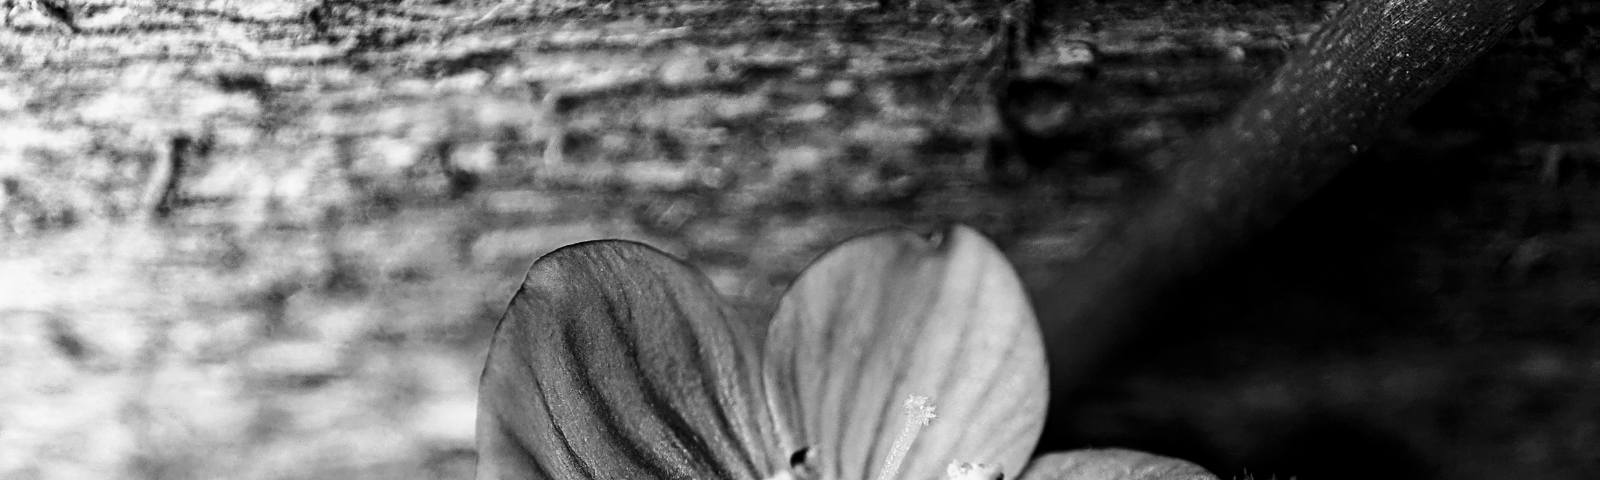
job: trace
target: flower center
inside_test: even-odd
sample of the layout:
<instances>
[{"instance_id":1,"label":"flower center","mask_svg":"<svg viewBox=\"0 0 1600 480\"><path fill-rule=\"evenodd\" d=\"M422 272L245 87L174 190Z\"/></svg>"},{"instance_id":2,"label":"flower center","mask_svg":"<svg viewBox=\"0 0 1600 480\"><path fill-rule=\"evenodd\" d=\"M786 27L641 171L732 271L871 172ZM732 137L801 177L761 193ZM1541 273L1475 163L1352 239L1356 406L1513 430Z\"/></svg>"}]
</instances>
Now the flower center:
<instances>
[{"instance_id":1,"label":"flower center","mask_svg":"<svg viewBox=\"0 0 1600 480\"><path fill-rule=\"evenodd\" d=\"M936 415L935 408L926 396L910 395L902 405L905 411L903 427L892 446L883 468L877 476L877 480L893 480L899 472L905 457L915 439ZM1003 475L998 466L988 464L953 461L946 468L946 480L1003 480ZM814 450L809 446L794 453L790 458L791 465L789 470L780 472L765 480L811 480L815 471L812 462Z\"/></svg>"},{"instance_id":2,"label":"flower center","mask_svg":"<svg viewBox=\"0 0 1600 480\"><path fill-rule=\"evenodd\" d=\"M953 461L947 466L946 473L946 480L1003 480L1003 475L998 466L988 464Z\"/></svg>"}]
</instances>

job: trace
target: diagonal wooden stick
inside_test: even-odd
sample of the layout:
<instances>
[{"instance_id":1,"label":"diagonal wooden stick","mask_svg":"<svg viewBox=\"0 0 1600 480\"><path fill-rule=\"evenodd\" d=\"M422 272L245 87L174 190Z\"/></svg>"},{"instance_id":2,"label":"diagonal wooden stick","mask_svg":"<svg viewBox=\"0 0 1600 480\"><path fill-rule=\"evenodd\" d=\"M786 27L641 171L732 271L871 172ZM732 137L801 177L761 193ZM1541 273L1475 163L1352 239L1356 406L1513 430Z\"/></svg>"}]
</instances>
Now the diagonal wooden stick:
<instances>
[{"instance_id":1,"label":"diagonal wooden stick","mask_svg":"<svg viewBox=\"0 0 1600 480\"><path fill-rule=\"evenodd\" d=\"M1136 328L1143 305L1155 300L1158 292L1273 225L1337 173L1386 128L1405 117L1543 1L1539 0L1353 0L1283 66L1272 80L1242 104L1232 117L1199 137L1157 154L1182 161L1168 178L1165 189L1152 196L1129 220L1080 258L1042 266L1049 280L1033 284L1032 294L1051 355L1052 382L1058 395L1079 386L1118 340Z\"/></svg>"}]
</instances>

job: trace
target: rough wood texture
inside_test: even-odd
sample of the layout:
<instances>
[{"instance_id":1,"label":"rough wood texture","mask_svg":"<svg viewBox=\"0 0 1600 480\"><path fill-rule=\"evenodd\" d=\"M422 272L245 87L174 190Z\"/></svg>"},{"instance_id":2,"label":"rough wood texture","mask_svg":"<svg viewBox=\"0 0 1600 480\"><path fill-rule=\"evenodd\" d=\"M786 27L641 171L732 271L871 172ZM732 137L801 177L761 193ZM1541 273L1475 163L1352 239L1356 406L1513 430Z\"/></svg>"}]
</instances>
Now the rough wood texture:
<instances>
[{"instance_id":1,"label":"rough wood texture","mask_svg":"<svg viewBox=\"0 0 1600 480\"><path fill-rule=\"evenodd\" d=\"M143 216L148 221L166 218L174 209L179 196L178 191L185 164L184 157L192 141L188 136L176 135L166 140L161 147L157 158L153 161L142 198Z\"/></svg>"},{"instance_id":2,"label":"rough wood texture","mask_svg":"<svg viewBox=\"0 0 1600 480\"><path fill-rule=\"evenodd\" d=\"M1541 2L1537 0L1357 0L1348 5L1227 121L1197 139L1160 153L1171 156L1183 166L1172 171L1165 188L1154 196L1125 224L1079 260L1045 267L1062 273L1032 291L1051 354L1053 383L1058 391L1076 387L1118 339L1142 322L1134 321L1163 288L1274 224L1338 172L1387 127L1408 114Z\"/></svg>"}]
</instances>

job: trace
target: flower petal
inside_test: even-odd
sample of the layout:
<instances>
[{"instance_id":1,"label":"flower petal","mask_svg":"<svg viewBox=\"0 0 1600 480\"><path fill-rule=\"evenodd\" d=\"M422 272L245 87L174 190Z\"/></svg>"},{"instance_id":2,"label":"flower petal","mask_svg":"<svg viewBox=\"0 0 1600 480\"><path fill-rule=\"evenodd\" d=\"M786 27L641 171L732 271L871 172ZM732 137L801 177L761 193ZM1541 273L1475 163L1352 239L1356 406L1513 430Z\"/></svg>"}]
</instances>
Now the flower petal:
<instances>
[{"instance_id":1,"label":"flower petal","mask_svg":"<svg viewBox=\"0 0 1600 480\"><path fill-rule=\"evenodd\" d=\"M1053 453L1037 458L1028 467L1021 480L1218 480L1215 476L1203 468L1184 460L1125 449L1086 449Z\"/></svg>"},{"instance_id":2,"label":"flower petal","mask_svg":"<svg viewBox=\"0 0 1600 480\"><path fill-rule=\"evenodd\" d=\"M531 268L495 332L481 381L478 428L479 479L763 478L785 459L768 448L777 441L761 388L756 332L736 319L731 309L700 272L653 248L630 242L601 240L562 248L539 259Z\"/></svg>"},{"instance_id":3,"label":"flower petal","mask_svg":"<svg viewBox=\"0 0 1600 480\"><path fill-rule=\"evenodd\" d=\"M929 396L937 415L914 441L897 478L940 479L951 460L1000 465L1010 479L1020 472L1038 440L1048 397L1046 367L1038 326L1014 269L990 242L971 228L956 226L929 237L906 231L886 232L851 240L823 255L803 273L782 299L768 333L764 366L768 396L781 425L794 426L782 432L785 449L814 446L823 479L875 479L905 423L902 405L910 395Z\"/></svg>"}]
</instances>

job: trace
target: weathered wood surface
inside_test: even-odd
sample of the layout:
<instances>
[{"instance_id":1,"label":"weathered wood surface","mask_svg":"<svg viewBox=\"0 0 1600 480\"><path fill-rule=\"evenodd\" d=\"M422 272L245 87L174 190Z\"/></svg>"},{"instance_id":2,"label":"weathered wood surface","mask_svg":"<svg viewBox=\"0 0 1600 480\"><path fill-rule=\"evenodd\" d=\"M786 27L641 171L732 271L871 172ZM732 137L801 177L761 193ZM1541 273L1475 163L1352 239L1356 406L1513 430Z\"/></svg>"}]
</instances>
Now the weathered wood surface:
<instances>
[{"instance_id":1,"label":"weathered wood surface","mask_svg":"<svg viewBox=\"0 0 1600 480\"><path fill-rule=\"evenodd\" d=\"M964 69L981 52L982 33L925 9L903 19L874 14L869 1L812 9L764 2L773 12L729 12L718 2L339 2L354 7L326 14L321 32L303 11L312 1L86 0L74 2L84 34L70 35L32 12L0 35L0 296L0 404L8 434L1 439L0 477L333 478L464 478L471 465L470 418L485 336L532 259L565 243L611 237L641 240L688 259L758 316L807 261L835 241L888 224L963 221L997 237L1025 270L1062 264L1128 201L1089 177L1007 191L984 187L977 167L986 120ZM1577 227L1567 236L1546 235L1521 243L1519 204L1498 212L1460 214L1477 229L1460 249L1427 245L1430 268L1460 272L1468 285L1438 303L1458 310L1408 320L1450 324L1426 333L1435 350L1382 350L1369 339L1342 346L1345 358L1263 362L1203 380L1159 370L1098 379L1102 404L1146 409L1133 415L1079 415L1077 426L1139 430L1120 445L1149 447L1172 437L1144 422L1166 418L1258 439L1257 392L1278 391L1283 416L1329 400L1432 442L1428 456L1453 462L1446 478L1594 478L1592 420L1595 339L1535 329L1584 322L1582 299L1552 303L1556 291L1590 292L1594 269L1575 259L1594 257L1594 197L1572 187ZM1156 94L1108 97L1123 123L1157 146L1220 123L1322 16L1305 2L1104 2L1063 24L1065 32L1102 43L1109 82L1155 89ZM120 228L116 221L139 210L162 139L187 132L197 140L169 219L150 227ZM1470 201L1496 206L1540 191L1538 159L1506 155ZM552 86L581 82L565 114L547 118L529 80ZM1495 255L1508 250L1525 259L1527 283L1493 285ZM1518 316L1522 337L1471 336L1495 319ZM1236 344L1214 341L1188 353L1213 364ZM564 160L542 155L561 123L567 132ZM1218 474L1265 474L1259 462L1237 462ZM1447 427L1417 410L1471 417ZM464 193L452 166L483 180ZM1112 443L1083 433L1069 447ZM1525 404L1545 405L1550 413L1529 414ZM1591 396L1546 396L1588 388ZM1292 368L1293 382L1272 375Z\"/></svg>"}]
</instances>

